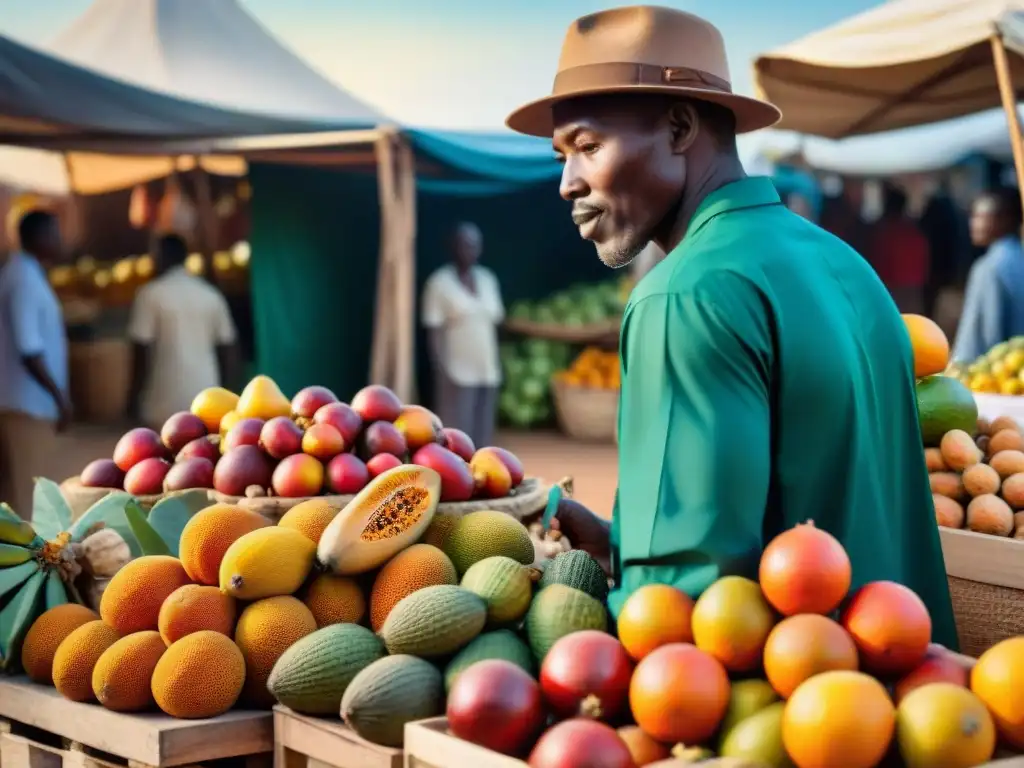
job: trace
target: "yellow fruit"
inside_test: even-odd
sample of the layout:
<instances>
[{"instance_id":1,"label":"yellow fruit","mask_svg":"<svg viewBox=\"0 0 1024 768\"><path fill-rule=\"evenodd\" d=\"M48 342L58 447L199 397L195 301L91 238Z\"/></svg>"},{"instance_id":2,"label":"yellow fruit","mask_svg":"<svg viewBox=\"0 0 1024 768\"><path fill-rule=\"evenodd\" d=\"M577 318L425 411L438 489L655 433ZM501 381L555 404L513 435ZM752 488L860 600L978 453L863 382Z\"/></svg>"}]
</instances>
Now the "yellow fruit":
<instances>
[{"instance_id":1,"label":"yellow fruit","mask_svg":"<svg viewBox=\"0 0 1024 768\"><path fill-rule=\"evenodd\" d=\"M207 718L219 716L233 707L240 695L245 681L246 669L242 653L236 644L220 633L209 631L200 631L185 637L168 647L153 671L151 690L156 703L165 713L178 718Z\"/></svg>"},{"instance_id":2,"label":"yellow fruit","mask_svg":"<svg viewBox=\"0 0 1024 768\"><path fill-rule=\"evenodd\" d=\"M1000 393L1004 395L1020 395L1024 390L1024 383L1018 378L1005 379L1000 384Z\"/></svg>"},{"instance_id":3,"label":"yellow fruit","mask_svg":"<svg viewBox=\"0 0 1024 768\"><path fill-rule=\"evenodd\" d=\"M768 766L787 766L792 765L786 753L782 737L782 723L786 703L779 701L768 706L737 724L723 739L719 753L721 757L750 761L754 764Z\"/></svg>"},{"instance_id":4,"label":"yellow fruit","mask_svg":"<svg viewBox=\"0 0 1024 768\"><path fill-rule=\"evenodd\" d=\"M105 707L114 711L135 712L149 709L154 703L151 690L152 676L157 664L166 650L166 645L158 633L154 631L144 631L121 638L108 647L100 656L95 665L92 675L92 689L97 700Z\"/></svg>"},{"instance_id":5,"label":"yellow fruit","mask_svg":"<svg viewBox=\"0 0 1024 768\"><path fill-rule=\"evenodd\" d=\"M756 679L735 681L731 686L729 704L719 729L720 737L723 741L735 725L779 700L779 696L767 681Z\"/></svg>"},{"instance_id":6,"label":"yellow fruit","mask_svg":"<svg viewBox=\"0 0 1024 768\"><path fill-rule=\"evenodd\" d=\"M157 630L160 608L167 597L178 588L191 582L180 561L176 558L164 555L141 556L122 567L111 579L103 593L100 604L100 618L121 635L148 630Z\"/></svg>"},{"instance_id":7,"label":"yellow fruit","mask_svg":"<svg viewBox=\"0 0 1024 768\"><path fill-rule=\"evenodd\" d=\"M256 375L244 388L234 408L242 418L258 418L266 421L279 416L291 416L290 402L272 379L264 375Z\"/></svg>"},{"instance_id":8,"label":"yellow fruit","mask_svg":"<svg viewBox=\"0 0 1024 768\"><path fill-rule=\"evenodd\" d=\"M245 660L245 684L244 691L247 704L258 707L270 706L274 702L266 687L267 680L274 665L278 659L293 643L317 629L317 623L311 611L299 600L290 596L278 596L257 601L245 608L240 615L235 632L235 641Z\"/></svg>"},{"instance_id":9,"label":"yellow fruit","mask_svg":"<svg viewBox=\"0 0 1024 768\"><path fill-rule=\"evenodd\" d=\"M981 654L971 672L970 688L986 706L992 715L1000 737L1018 751L1024 750L1024 637L1016 636L999 642Z\"/></svg>"},{"instance_id":10,"label":"yellow fruit","mask_svg":"<svg viewBox=\"0 0 1024 768\"><path fill-rule=\"evenodd\" d=\"M424 587L445 584L458 585L458 577L454 566L449 558L440 550L428 544L416 544L398 554L381 569L375 579L370 597L370 612L371 626L375 632L379 631L392 608L403 598Z\"/></svg>"},{"instance_id":11,"label":"yellow fruit","mask_svg":"<svg viewBox=\"0 0 1024 768\"><path fill-rule=\"evenodd\" d=\"M117 632L101 620L94 620L82 625L70 633L58 647L54 655L53 664L53 682L58 691L67 698L74 701L85 702L93 700L92 677L95 665L102 654L121 637Z\"/></svg>"},{"instance_id":12,"label":"yellow fruit","mask_svg":"<svg viewBox=\"0 0 1024 768\"><path fill-rule=\"evenodd\" d=\"M239 396L221 387L213 387L202 390L194 399L190 407L191 412L201 419L209 432L215 434L219 431L222 419L226 414L234 409L239 400Z\"/></svg>"},{"instance_id":13,"label":"yellow fruit","mask_svg":"<svg viewBox=\"0 0 1024 768\"><path fill-rule=\"evenodd\" d=\"M352 575L369 571L379 566L420 538L430 523L440 498L441 478L435 470L422 466L400 465L377 476L335 517L321 536L317 552L319 560L338 575Z\"/></svg>"},{"instance_id":14,"label":"yellow fruit","mask_svg":"<svg viewBox=\"0 0 1024 768\"><path fill-rule=\"evenodd\" d=\"M897 739L902 756L907 768L970 768L988 762L994 753L996 742L996 731L991 715L979 698L966 688L952 683L937 682L925 685L912 691L903 698L897 710Z\"/></svg>"},{"instance_id":15,"label":"yellow fruit","mask_svg":"<svg viewBox=\"0 0 1024 768\"><path fill-rule=\"evenodd\" d=\"M227 433L242 417L237 411L231 410L223 416L220 422L219 434L223 438Z\"/></svg>"},{"instance_id":16,"label":"yellow fruit","mask_svg":"<svg viewBox=\"0 0 1024 768\"><path fill-rule=\"evenodd\" d=\"M319 628L338 623L360 623L366 611L366 601L361 589L353 578L324 573L316 577L307 588L303 602L310 609Z\"/></svg>"},{"instance_id":17,"label":"yellow fruit","mask_svg":"<svg viewBox=\"0 0 1024 768\"><path fill-rule=\"evenodd\" d=\"M331 504L326 500L321 498L313 498L295 505L283 515L278 523L279 527L293 528L308 537L314 544L318 543L324 531L340 510L338 506Z\"/></svg>"},{"instance_id":18,"label":"yellow fruit","mask_svg":"<svg viewBox=\"0 0 1024 768\"><path fill-rule=\"evenodd\" d=\"M194 582L218 587L220 568L224 555L232 544L243 535L270 525L270 521L258 513L233 505L216 503L196 513L183 528L179 544L179 557L186 572Z\"/></svg>"},{"instance_id":19,"label":"yellow fruit","mask_svg":"<svg viewBox=\"0 0 1024 768\"><path fill-rule=\"evenodd\" d=\"M220 569L220 590L242 600L256 600L262 598L292 594L301 587L313 565L317 546L304 535L294 529L271 526L247 533L235 541L225 553Z\"/></svg>"},{"instance_id":20,"label":"yellow fruit","mask_svg":"<svg viewBox=\"0 0 1024 768\"><path fill-rule=\"evenodd\" d=\"M736 576L727 576L716 581L699 598L693 608L692 625L694 644L720 661L730 672L747 672L760 664L765 642L775 623L775 616L756 581Z\"/></svg>"},{"instance_id":21,"label":"yellow fruit","mask_svg":"<svg viewBox=\"0 0 1024 768\"><path fill-rule=\"evenodd\" d=\"M159 612L158 621L159 633L165 644L169 645L187 635L199 631L207 630L219 632L229 637L233 636L237 612L235 599L229 595L223 594L217 587L192 584L187 584L177 589L166 598Z\"/></svg>"},{"instance_id":22,"label":"yellow fruit","mask_svg":"<svg viewBox=\"0 0 1024 768\"><path fill-rule=\"evenodd\" d=\"M99 620L98 614L82 605L68 603L50 609L39 616L34 622L26 634L22 644L21 655L22 665L28 677L35 682L47 685L53 685L52 671L54 654L61 643L72 631L89 622Z\"/></svg>"},{"instance_id":23,"label":"yellow fruit","mask_svg":"<svg viewBox=\"0 0 1024 768\"><path fill-rule=\"evenodd\" d=\"M998 390L998 383L995 377L989 373L980 373L973 376L970 380L969 387L972 391L982 393L996 393Z\"/></svg>"}]
</instances>

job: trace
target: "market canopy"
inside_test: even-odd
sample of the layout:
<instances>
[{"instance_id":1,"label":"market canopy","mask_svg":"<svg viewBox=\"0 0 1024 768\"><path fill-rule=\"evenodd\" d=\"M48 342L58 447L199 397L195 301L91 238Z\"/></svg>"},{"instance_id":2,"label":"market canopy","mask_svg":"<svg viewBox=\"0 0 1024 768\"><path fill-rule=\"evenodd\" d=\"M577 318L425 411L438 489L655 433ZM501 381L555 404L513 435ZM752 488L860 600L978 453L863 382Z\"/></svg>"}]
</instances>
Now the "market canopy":
<instances>
[{"instance_id":1,"label":"market canopy","mask_svg":"<svg viewBox=\"0 0 1024 768\"><path fill-rule=\"evenodd\" d=\"M780 107L784 116L778 127L830 138L838 138L936 122L974 113L1001 104L991 40L1007 15L1024 9L1023 0L893 0L757 58L754 63L757 94ZM1010 56L1011 75L1018 83L1024 74L1024 59Z\"/></svg>"}]
</instances>

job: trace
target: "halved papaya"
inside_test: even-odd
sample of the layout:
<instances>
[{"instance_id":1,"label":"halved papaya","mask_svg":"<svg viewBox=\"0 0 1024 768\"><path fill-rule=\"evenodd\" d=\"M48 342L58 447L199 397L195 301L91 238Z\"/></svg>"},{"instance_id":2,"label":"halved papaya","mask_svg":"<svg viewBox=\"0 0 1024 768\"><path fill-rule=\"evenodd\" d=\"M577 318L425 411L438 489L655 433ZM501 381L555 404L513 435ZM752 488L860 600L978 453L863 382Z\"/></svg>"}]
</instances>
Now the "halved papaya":
<instances>
[{"instance_id":1,"label":"halved papaya","mask_svg":"<svg viewBox=\"0 0 1024 768\"><path fill-rule=\"evenodd\" d=\"M377 476L331 521L320 538L317 555L321 564L340 575L353 575L373 570L419 539L430 523L440 500L441 478L436 471L427 467L406 464L398 466Z\"/></svg>"}]
</instances>

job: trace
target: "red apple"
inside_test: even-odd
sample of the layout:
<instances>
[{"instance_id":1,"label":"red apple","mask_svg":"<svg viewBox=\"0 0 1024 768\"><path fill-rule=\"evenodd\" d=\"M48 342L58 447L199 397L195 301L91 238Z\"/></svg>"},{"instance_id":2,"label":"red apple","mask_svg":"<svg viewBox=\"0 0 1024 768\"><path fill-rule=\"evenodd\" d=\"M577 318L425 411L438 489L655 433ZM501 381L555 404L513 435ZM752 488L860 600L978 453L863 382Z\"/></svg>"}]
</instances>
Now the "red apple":
<instances>
[{"instance_id":1,"label":"red apple","mask_svg":"<svg viewBox=\"0 0 1024 768\"><path fill-rule=\"evenodd\" d=\"M317 410L327 404L337 402L339 398L329 389L322 386L309 386L299 391L291 401L291 409L294 416L308 419L312 419Z\"/></svg>"},{"instance_id":2,"label":"red apple","mask_svg":"<svg viewBox=\"0 0 1024 768\"><path fill-rule=\"evenodd\" d=\"M333 426L343 437L347 449L354 444L363 426L362 418L350 405L340 402L335 402L323 406L317 410L313 417L313 423L324 423Z\"/></svg>"},{"instance_id":3,"label":"red apple","mask_svg":"<svg viewBox=\"0 0 1024 768\"><path fill-rule=\"evenodd\" d=\"M357 493L369 482L370 474L366 464L354 454L345 453L335 456L328 464L326 470L326 484L331 493L343 495L348 495Z\"/></svg>"}]
</instances>

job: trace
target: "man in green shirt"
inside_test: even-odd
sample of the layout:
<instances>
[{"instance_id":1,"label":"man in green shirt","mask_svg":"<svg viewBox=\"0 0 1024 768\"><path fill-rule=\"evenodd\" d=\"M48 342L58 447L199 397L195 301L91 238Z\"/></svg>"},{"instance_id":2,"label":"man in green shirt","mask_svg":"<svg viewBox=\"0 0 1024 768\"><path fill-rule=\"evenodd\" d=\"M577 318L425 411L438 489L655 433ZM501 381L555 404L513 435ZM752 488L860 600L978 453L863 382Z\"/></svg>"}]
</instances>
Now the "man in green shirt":
<instances>
[{"instance_id":1,"label":"man in green shirt","mask_svg":"<svg viewBox=\"0 0 1024 768\"><path fill-rule=\"evenodd\" d=\"M780 115L772 105L731 94L721 37L714 27L692 15L664 8L634 7L596 13L573 22L564 44L553 94L510 115L507 125L523 133L549 137L564 166L560 189L584 238L594 241L601 261L614 268L626 266L651 240L669 255L633 289L621 329L622 386L619 421L619 487L611 526L576 503L563 503L556 519L571 541L606 561L617 582L609 603L614 614L637 587L654 582L671 584L695 596L723 574L756 576L761 550L771 537L809 519L841 540L852 560L854 587L882 578L903 583L922 596L932 615L934 641L955 648L957 639L918 425L911 344L898 311L871 267L847 245L786 208L770 180L746 177L736 152L736 133L772 125Z\"/></svg>"}]
</instances>

